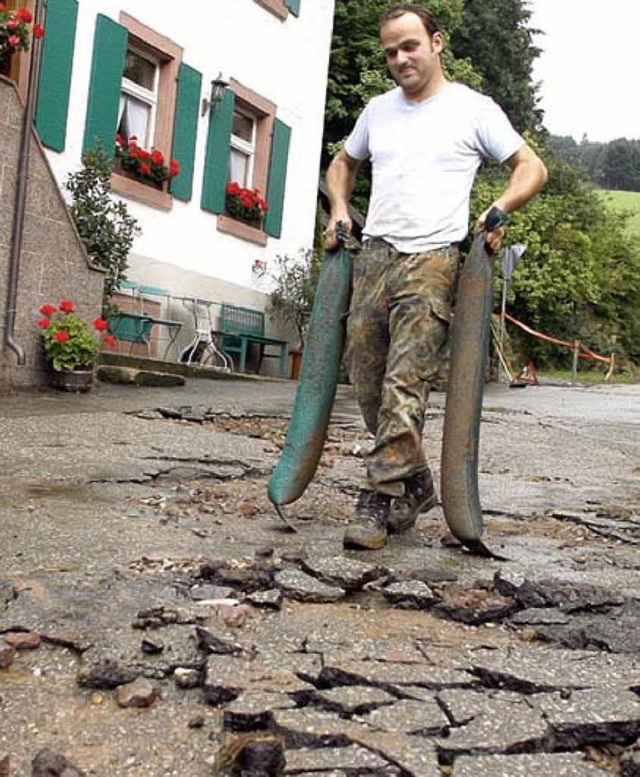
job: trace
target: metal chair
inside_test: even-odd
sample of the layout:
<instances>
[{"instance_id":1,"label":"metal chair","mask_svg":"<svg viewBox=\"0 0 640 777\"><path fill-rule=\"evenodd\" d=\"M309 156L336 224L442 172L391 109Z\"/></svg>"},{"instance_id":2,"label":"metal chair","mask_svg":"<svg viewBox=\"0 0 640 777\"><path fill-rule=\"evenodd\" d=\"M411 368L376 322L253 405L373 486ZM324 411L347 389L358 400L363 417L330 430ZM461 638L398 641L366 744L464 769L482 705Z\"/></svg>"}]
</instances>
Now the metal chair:
<instances>
[{"instance_id":1,"label":"metal chair","mask_svg":"<svg viewBox=\"0 0 640 777\"><path fill-rule=\"evenodd\" d=\"M188 365L203 367L208 365L219 368L226 372L232 372L232 362L218 347L214 335L213 319L211 309L217 303L194 297L182 297L181 301L194 318L194 336L190 343L183 349L180 355L180 361ZM219 361L221 365L215 364L215 360Z\"/></svg>"}]
</instances>

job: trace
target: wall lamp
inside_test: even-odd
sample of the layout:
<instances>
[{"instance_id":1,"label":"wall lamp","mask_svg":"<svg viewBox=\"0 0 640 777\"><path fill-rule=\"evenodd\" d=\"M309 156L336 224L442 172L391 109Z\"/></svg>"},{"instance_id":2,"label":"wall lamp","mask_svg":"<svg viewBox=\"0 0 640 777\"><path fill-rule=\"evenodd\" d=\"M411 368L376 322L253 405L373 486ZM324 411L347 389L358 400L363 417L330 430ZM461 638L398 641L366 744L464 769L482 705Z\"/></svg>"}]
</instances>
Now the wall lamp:
<instances>
[{"instance_id":1,"label":"wall lamp","mask_svg":"<svg viewBox=\"0 0 640 777\"><path fill-rule=\"evenodd\" d=\"M201 108L201 116L205 116L208 110L216 110L223 100L225 92L229 85L229 83L220 72L217 77L217 78L211 81L211 89L209 98L205 97L203 98Z\"/></svg>"}]
</instances>

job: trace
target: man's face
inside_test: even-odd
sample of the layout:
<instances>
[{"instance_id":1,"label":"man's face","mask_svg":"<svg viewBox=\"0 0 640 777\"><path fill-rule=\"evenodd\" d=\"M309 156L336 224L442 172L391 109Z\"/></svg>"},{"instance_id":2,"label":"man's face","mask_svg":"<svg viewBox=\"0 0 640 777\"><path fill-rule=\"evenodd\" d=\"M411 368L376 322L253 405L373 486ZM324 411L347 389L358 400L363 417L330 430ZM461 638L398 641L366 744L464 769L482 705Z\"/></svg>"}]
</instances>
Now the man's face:
<instances>
[{"instance_id":1,"label":"man's face","mask_svg":"<svg viewBox=\"0 0 640 777\"><path fill-rule=\"evenodd\" d=\"M407 13L384 24L379 32L387 63L392 76L410 99L419 100L429 96L429 87L434 81L434 76L440 77L442 71L439 55L443 48L443 33L437 32L430 36L419 17L412 13Z\"/></svg>"}]
</instances>

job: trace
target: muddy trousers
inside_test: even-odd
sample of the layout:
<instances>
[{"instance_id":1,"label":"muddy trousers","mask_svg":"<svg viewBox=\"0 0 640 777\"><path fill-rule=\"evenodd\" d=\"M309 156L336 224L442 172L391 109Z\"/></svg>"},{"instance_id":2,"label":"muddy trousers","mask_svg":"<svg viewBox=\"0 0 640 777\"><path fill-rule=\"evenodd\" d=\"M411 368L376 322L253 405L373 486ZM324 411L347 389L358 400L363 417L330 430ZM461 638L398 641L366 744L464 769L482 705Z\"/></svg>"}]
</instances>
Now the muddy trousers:
<instances>
[{"instance_id":1,"label":"muddy trousers","mask_svg":"<svg viewBox=\"0 0 640 777\"><path fill-rule=\"evenodd\" d=\"M350 378L367 428L375 437L375 446L366 461L368 482L371 489L394 496L404 494L404 479L429 467L421 443L430 383L437 375L448 334L459 262L459 252L455 246L417 254L401 254L380 239L366 241L362 251L354 257L354 275L351 307L348 320L347 359Z\"/></svg>"}]
</instances>

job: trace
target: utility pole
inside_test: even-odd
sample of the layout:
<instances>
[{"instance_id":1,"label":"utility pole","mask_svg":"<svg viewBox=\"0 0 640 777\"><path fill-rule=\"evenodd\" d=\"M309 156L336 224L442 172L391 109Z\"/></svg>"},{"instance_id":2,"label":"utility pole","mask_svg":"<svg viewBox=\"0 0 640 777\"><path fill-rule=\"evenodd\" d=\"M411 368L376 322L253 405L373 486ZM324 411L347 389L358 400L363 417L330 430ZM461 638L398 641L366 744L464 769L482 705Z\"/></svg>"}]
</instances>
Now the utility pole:
<instances>
[{"instance_id":1,"label":"utility pole","mask_svg":"<svg viewBox=\"0 0 640 777\"><path fill-rule=\"evenodd\" d=\"M527 244L515 244L502 249L501 256L502 278L503 276L501 310L499 336L499 344L500 348L504 353L505 318L506 303L508 284L512 278L513 272L518 261L525 252L527 248ZM504 382L504 372L500 359L498 365L498 372L499 382Z\"/></svg>"}]
</instances>

